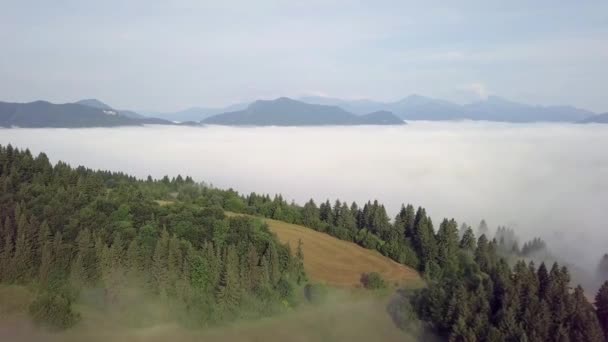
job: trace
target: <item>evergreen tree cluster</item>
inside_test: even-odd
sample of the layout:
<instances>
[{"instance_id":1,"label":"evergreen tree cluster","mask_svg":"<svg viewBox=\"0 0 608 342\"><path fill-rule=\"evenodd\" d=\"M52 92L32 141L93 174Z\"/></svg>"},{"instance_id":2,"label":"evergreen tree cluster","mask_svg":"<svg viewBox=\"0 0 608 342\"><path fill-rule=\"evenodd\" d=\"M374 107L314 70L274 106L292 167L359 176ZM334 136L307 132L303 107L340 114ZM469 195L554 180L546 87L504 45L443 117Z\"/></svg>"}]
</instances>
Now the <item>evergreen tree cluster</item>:
<instances>
[{"instance_id":1,"label":"evergreen tree cluster","mask_svg":"<svg viewBox=\"0 0 608 342\"><path fill-rule=\"evenodd\" d=\"M429 286L412 297L412 303L419 317L436 332L452 341L603 341L606 333L608 305L608 282L602 287L596 298L595 308L586 298L583 289L579 286L573 288L570 282L570 275L567 268L554 263L550 270L542 262L538 268L532 262L518 261L512 268L499 254L499 244L494 238L491 242L482 234L473 245L474 236L468 228L460 239L460 247L448 269L443 263L426 277Z\"/></svg>"},{"instance_id":2,"label":"evergreen tree cluster","mask_svg":"<svg viewBox=\"0 0 608 342\"><path fill-rule=\"evenodd\" d=\"M139 180L120 173L90 170L82 167L74 168L60 162L53 167L44 153L35 157L27 150L21 151L10 146L0 147L0 283L34 285L40 294L29 309L34 319L63 329L76 322L79 316L70 310L81 289L103 289L104 304L112 305L120 302L122 292L131 287L138 287L171 303L181 303L196 323L207 324L220 320L231 320L243 315L267 315L294 303L294 286L306 280L301 245L294 255L289 246L280 244L261 220L243 216L226 218L222 208L233 193L194 184L191 178L172 178ZM174 201L173 205L160 205L158 200Z\"/></svg>"}]
</instances>

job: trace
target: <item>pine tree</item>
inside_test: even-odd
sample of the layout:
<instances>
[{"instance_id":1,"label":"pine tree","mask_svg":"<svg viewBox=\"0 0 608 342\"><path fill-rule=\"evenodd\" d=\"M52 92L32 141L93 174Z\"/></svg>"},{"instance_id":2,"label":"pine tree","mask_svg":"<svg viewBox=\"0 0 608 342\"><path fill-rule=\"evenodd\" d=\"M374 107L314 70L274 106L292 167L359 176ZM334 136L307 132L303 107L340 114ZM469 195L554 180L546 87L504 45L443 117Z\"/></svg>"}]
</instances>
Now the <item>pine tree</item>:
<instances>
[{"instance_id":1,"label":"pine tree","mask_svg":"<svg viewBox=\"0 0 608 342\"><path fill-rule=\"evenodd\" d=\"M17 235L15 241L15 249L14 256L12 261L15 266L15 280L19 282L24 282L31 277L34 262L33 243L32 236L29 234L30 230L29 223L24 212L20 212L17 208L15 212L20 214L17 226Z\"/></svg>"},{"instance_id":2,"label":"pine tree","mask_svg":"<svg viewBox=\"0 0 608 342\"><path fill-rule=\"evenodd\" d=\"M582 288L580 285L575 288L573 295L573 309L572 314L568 317L568 321L570 328L570 339L573 341L595 341L600 342L604 341L604 334L598 318L592 305L586 299Z\"/></svg>"},{"instance_id":3,"label":"pine tree","mask_svg":"<svg viewBox=\"0 0 608 342\"><path fill-rule=\"evenodd\" d=\"M233 245L229 245L226 252L226 258L220 280L216 295L217 303L225 310L231 312L236 309L239 303L241 295L241 290L239 282L239 271L238 267L239 263L238 257L236 249Z\"/></svg>"},{"instance_id":4,"label":"pine tree","mask_svg":"<svg viewBox=\"0 0 608 342\"><path fill-rule=\"evenodd\" d=\"M304 268L304 259L303 244L301 239L299 239L297 248L296 253L296 279L297 284L300 284L306 281L306 274Z\"/></svg>"},{"instance_id":5,"label":"pine tree","mask_svg":"<svg viewBox=\"0 0 608 342\"><path fill-rule=\"evenodd\" d=\"M247 251L247 255L245 259L246 263L245 271L247 272L247 276L244 284L249 292L254 289L259 280L260 274L259 276L259 271L258 267L259 263L259 256L255 247L251 242L249 245Z\"/></svg>"},{"instance_id":6,"label":"pine tree","mask_svg":"<svg viewBox=\"0 0 608 342\"><path fill-rule=\"evenodd\" d=\"M273 243L269 243L266 252L266 258L269 264L268 265L269 277L270 281L273 286L277 284L281 276L280 267L279 256L276 247Z\"/></svg>"},{"instance_id":7,"label":"pine tree","mask_svg":"<svg viewBox=\"0 0 608 342\"><path fill-rule=\"evenodd\" d=\"M413 247L420 259L420 263L424 267L423 272L429 264L436 262L437 254L437 244L431 219L427 217L424 209L419 208L416 215L413 239Z\"/></svg>"},{"instance_id":8,"label":"pine tree","mask_svg":"<svg viewBox=\"0 0 608 342\"><path fill-rule=\"evenodd\" d=\"M173 235L169 240L167 248L167 285L170 289L174 289L177 281L179 279L183 276L181 274L182 266L181 264L182 260L182 255L179 244L179 239Z\"/></svg>"},{"instance_id":9,"label":"pine tree","mask_svg":"<svg viewBox=\"0 0 608 342\"><path fill-rule=\"evenodd\" d=\"M438 254L437 263L443 269L444 273L448 273L452 274L457 271L457 266L458 262L457 257L459 251L458 228L457 224L453 219L451 220L444 219L440 226L439 230L437 234Z\"/></svg>"},{"instance_id":10,"label":"pine tree","mask_svg":"<svg viewBox=\"0 0 608 342\"><path fill-rule=\"evenodd\" d=\"M259 267L259 275L260 275L257 287L259 289L265 289L271 286L270 273L270 268L267 256L265 254L261 259Z\"/></svg>"},{"instance_id":11,"label":"pine tree","mask_svg":"<svg viewBox=\"0 0 608 342\"><path fill-rule=\"evenodd\" d=\"M127 272L130 278L138 278L144 270L142 259L142 252L137 240L133 239L129 244L126 254L126 266Z\"/></svg>"},{"instance_id":12,"label":"pine tree","mask_svg":"<svg viewBox=\"0 0 608 342\"><path fill-rule=\"evenodd\" d=\"M597 317L600 325L605 335L608 339L608 281L603 283L595 297L595 304Z\"/></svg>"},{"instance_id":13,"label":"pine tree","mask_svg":"<svg viewBox=\"0 0 608 342\"><path fill-rule=\"evenodd\" d=\"M476 241L475 236L471 227L468 227L463 233L460 243L460 248L470 251L475 251L476 247Z\"/></svg>"},{"instance_id":14,"label":"pine tree","mask_svg":"<svg viewBox=\"0 0 608 342\"><path fill-rule=\"evenodd\" d=\"M13 282L15 274L15 265L13 261L14 247L13 234L13 230L11 222L7 215L4 225L3 247L0 251L0 279L4 282Z\"/></svg>"},{"instance_id":15,"label":"pine tree","mask_svg":"<svg viewBox=\"0 0 608 342\"><path fill-rule=\"evenodd\" d=\"M49 279L55 259L54 261L52 242L50 239L48 241L44 242L40 252L40 264L38 273L38 277L40 284L44 287L48 286Z\"/></svg>"},{"instance_id":16,"label":"pine tree","mask_svg":"<svg viewBox=\"0 0 608 342\"><path fill-rule=\"evenodd\" d=\"M477 247L475 251L475 260L478 265L483 272L489 273L492 266L491 261L488 241L485 235L481 235L478 239L477 243Z\"/></svg>"},{"instance_id":17,"label":"pine tree","mask_svg":"<svg viewBox=\"0 0 608 342\"><path fill-rule=\"evenodd\" d=\"M397 215L395 219L394 227L401 231L402 235L406 238L410 238L413 236L414 232L415 217L416 217L414 208L410 203L406 206L402 205L400 211Z\"/></svg>"},{"instance_id":18,"label":"pine tree","mask_svg":"<svg viewBox=\"0 0 608 342\"><path fill-rule=\"evenodd\" d=\"M487 224L485 220L481 220L481 221L478 227L477 234L479 236L484 235L489 236L489 229Z\"/></svg>"},{"instance_id":19,"label":"pine tree","mask_svg":"<svg viewBox=\"0 0 608 342\"><path fill-rule=\"evenodd\" d=\"M321 221L327 224L332 224L333 222L332 209L329 200L325 201L327 202L321 204L319 208L319 212L320 218Z\"/></svg>"},{"instance_id":20,"label":"pine tree","mask_svg":"<svg viewBox=\"0 0 608 342\"><path fill-rule=\"evenodd\" d=\"M302 211L302 221L303 225L309 227L318 229L320 225L320 217L319 210L313 199L311 199L303 206Z\"/></svg>"},{"instance_id":21,"label":"pine tree","mask_svg":"<svg viewBox=\"0 0 608 342\"><path fill-rule=\"evenodd\" d=\"M156 246L154 252L152 266L152 271L153 287L160 293L162 297L166 297L166 292L168 288L168 259L167 261L169 242L169 235L165 228L162 230L161 237L157 241Z\"/></svg>"}]
</instances>

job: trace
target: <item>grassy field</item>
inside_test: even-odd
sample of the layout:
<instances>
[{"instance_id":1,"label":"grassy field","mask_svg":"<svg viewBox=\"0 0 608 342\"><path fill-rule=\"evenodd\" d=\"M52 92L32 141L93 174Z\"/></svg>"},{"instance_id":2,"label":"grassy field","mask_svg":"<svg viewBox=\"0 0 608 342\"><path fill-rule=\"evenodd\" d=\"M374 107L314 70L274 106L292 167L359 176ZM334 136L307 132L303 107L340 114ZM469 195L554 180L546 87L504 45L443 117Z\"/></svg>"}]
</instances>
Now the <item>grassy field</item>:
<instances>
[{"instance_id":1,"label":"grassy field","mask_svg":"<svg viewBox=\"0 0 608 342\"><path fill-rule=\"evenodd\" d=\"M270 219L262 219L268 224L271 231L276 233L281 242L289 243L294 253L300 239L303 244L305 270L313 282L320 282L331 286L344 287L357 287L361 285L360 279L363 272L377 272L391 284L397 283L402 286L411 287L418 287L422 285L422 280L417 272L382 255L378 252L361 247L353 243L341 240L326 234L301 226ZM226 215L235 215L233 212Z\"/></svg>"}]
</instances>

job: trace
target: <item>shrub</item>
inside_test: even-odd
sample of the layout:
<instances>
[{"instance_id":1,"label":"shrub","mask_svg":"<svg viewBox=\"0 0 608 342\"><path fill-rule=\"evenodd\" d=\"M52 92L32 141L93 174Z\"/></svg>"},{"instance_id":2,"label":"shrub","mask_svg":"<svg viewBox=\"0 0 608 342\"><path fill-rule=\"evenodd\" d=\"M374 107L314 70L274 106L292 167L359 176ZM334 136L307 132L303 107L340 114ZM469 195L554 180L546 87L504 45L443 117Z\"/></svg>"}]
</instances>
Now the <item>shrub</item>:
<instances>
[{"instance_id":1,"label":"shrub","mask_svg":"<svg viewBox=\"0 0 608 342\"><path fill-rule=\"evenodd\" d=\"M315 305L324 301L327 295L327 289L324 285L320 284L307 284L304 288L304 295L307 300Z\"/></svg>"},{"instance_id":2,"label":"shrub","mask_svg":"<svg viewBox=\"0 0 608 342\"><path fill-rule=\"evenodd\" d=\"M379 273L375 272L372 272L368 273L363 273L361 277L361 282L366 289L378 289L385 288L386 286L386 282L382 278Z\"/></svg>"},{"instance_id":3,"label":"shrub","mask_svg":"<svg viewBox=\"0 0 608 342\"><path fill-rule=\"evenodd\" d=\"M80 315L72 310L71 301L67 296L61 294L50 292L43 292L29 305L29 313L35 323L56 329L66 329L72 326L78 322L80 318Z\"/></svg>"}]
</instances>

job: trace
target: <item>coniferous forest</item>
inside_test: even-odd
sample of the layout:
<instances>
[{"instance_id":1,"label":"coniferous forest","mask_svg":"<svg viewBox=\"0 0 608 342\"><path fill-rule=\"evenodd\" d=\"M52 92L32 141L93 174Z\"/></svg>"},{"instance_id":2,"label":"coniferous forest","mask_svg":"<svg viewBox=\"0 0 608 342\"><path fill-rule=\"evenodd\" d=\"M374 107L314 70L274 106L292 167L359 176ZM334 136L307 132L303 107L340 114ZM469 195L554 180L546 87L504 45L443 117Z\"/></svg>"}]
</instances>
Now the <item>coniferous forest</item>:
<instances>
[{"instance_id":1,"label":"coniferous forest","mask_svg":"<svg viewBox=\"0 0 608 342\"><path fill-rule=\"evenodd\" d=\"M254 317L272 314L293 305L294 288L305 280L302 261L303 255L278 242L261 221L243 216L226 218L221 207L223 196L222 192L196 186L191 179L178 178L171 181L140 181L123 174L88 170L82 167L75 169L61 162L52 167L44 153L34 157L28 151L19 151L9 146L0 148L0 181L1 185L0 208L0 281L6 284L35 284L39 294L29 309L33 319L51 327L65 328L75 324L79 317L71 305L83 291L97 293L104 305L111 305L134 286L177 307L187 314L188 324L201 326L242 317ZM175 195L196 198L196 202L182 201L170 206L163 206L154 200Z\"/></svg>"},{"instance_id":2,"label":"coniferous forest","mask_svg":"<svg viewBox=\"0 0 608 342\"><path fill-rule=\"evenodd\" d=\"M84 295L93 296L105 306L120 305L134 288L167 304L190 325L200 327L238 319L269 316L298 306L297 295L307 281L303 266L304 256L300 248L294 251L280 243L258 216L299 224L378 251L398 262L410 266L424 275L426 287L408 293L409 309L428 329L450 341L604 341L608 330L608 281L594 297L575 284L566 266L533 262L533 256L547 251L547 245L539 237L520 246L514 231L501 226L492 238L484 221L474 233L473 228L450 219L443 219L436 229L425 209L405 204L394 219L390 219L384 206L375 200L363 204L327 201L317 205L312 199L302 206L285 201L282 196L252 194L244 196L233 190L223 190L195 182L190 178L137 179L126 174L72 167L62 162L52 165L45 154L34 156L27 150L18 150L10 146L0 147L0 282L34 287L37 296L28 309L33 321L54 328L68 328L78 323L79 314L73 305ZM373 284L386 285L373 273ZM225 216L226 212L243 213L249 216Z\"/></svg>"}]
</instances>

